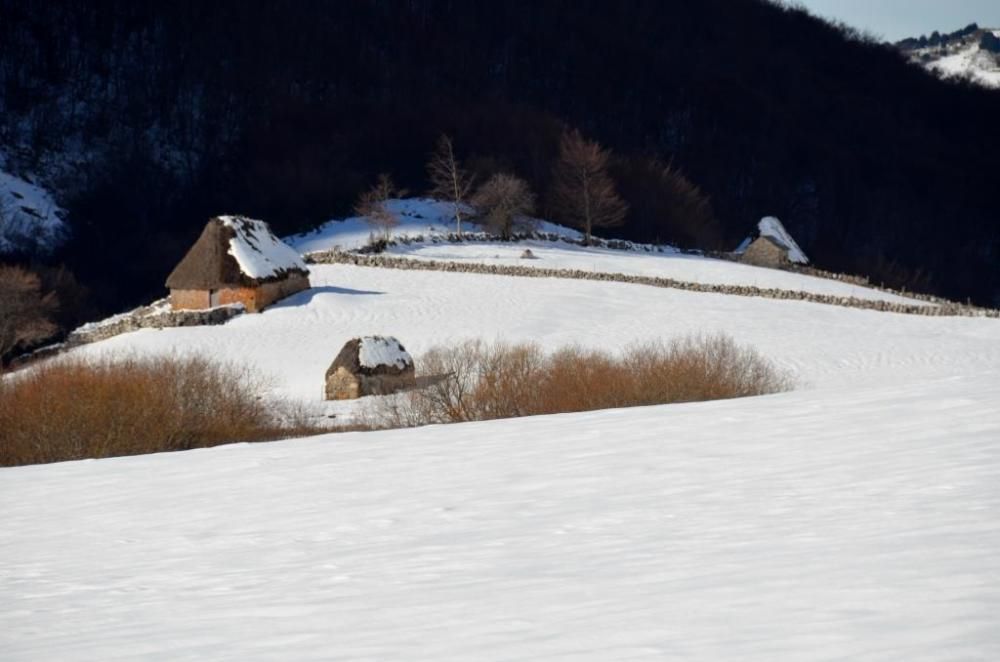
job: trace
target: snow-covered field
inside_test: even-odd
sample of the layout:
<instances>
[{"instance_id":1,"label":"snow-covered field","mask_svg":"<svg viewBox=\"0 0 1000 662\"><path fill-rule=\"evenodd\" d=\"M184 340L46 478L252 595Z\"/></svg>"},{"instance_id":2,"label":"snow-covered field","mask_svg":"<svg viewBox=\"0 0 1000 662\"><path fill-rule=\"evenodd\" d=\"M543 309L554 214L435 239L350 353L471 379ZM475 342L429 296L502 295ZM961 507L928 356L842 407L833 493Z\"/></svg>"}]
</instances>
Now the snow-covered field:
<instances>
[{"instance_id":1,"label":"snow-covered field","mask_svg":"<svg viewBox=\"0 0 1000 662\"><path fill-rule=\"evenodd\" d=\"M3 470L0 551L0 656L5 660L631 660L1000 660L1000 520L1000 383L995 372L886 386L840 388L735 401L611 411L322 438L160 455Z\"/></svg>"},{"instance_id":2,"label":"snow-covered field","mask_svg":"<svg viewBox=\"0 0 1000 662\"><path fill-rule=\"evenodd\" d=\"M577 269L597 272L670 278L698 283L722 285L743 285L864 299L923 305L921 301L847 283L684 253L670 247L663 247L663 252L645 252L581 246L572 243L528 240L515 243L448 242L441 237L455 230L448 221L451 210L447 204L421 199L392 200L390 206L401 223L393 231L393 237L424 237L424 243L400 243L390 247L387 253L408 258L560 269ZM368 244L372 228L363 218L356 217L324 224L318 231L290 238L288 242L303 253L333 250L353 250ZM573 230L539 220L537 230L578 240L581 235ZM530 249L537 260L520 259L525 249ZM467 223L467 228L480 229L473 224ZM433 244L432 236L440 241Z\"/></svg>"},{"instance_id":3,"label":"snow-covered field","mask_svg":"<svg viewBox=\"0 0 1000 662\"><path fill-rule=\"evenodd\" d=\"M399 224L391 229L393 238L421 236L428 239L433 236L441 237L456 231L453 215L453 206L449 203L427 198L407 198L388 200L385 207L396 219ZM368 244L373 236L380 234L365 218L356 216L344 219L334 219L313 231L287 238L286 242L304 254L335 249L352 251ZM536 231L577 239L582 237L580 232L539 219L532 219ZM462 228L464 233L483 231L482 227L466 218ZM472 209L463 207L467 215Z\"/></svg>"},{"instance_id":4,"label":"snow-covered field","mask_svg":"<svg viewBox=\"0 0 1000 662\"><path fill-rule=\"evenodd\" d=\"M437 272L388 270L342 265L312 265L312 289L296 294L257 315L245 315L220 326L142 330L81 348L86 353L156 353L195 352L253 365L271 377L278 394L318 402L322 396L323 374L345 342L362 334L396 336L416 358L433 346L474 338L537 342L549 349L571 344L614 349L628 344L700 333L726 333L742 344L752 345L794 376L804 388L890 382L916 377L937 378L975 369L1000 368L1000 323L992 319L913 316L843 308L819 304L691 292L627 284L557 279L537 279Z\"/></svg>"},{"instance_id":5,"label":"snow-covered field","mask_svg":"<svg viewBox=\"0 0 1000 662\"><path fill-rule=\"evenodd\" d=\"M798 380L795 392L756 398L316 438L169 454L0 470L0 660L665 660L995 660L1000 650L1000 321L981 318L921 317L790 301L698 293L617 283L333 266L313 266L313 287L259 314L239 317L223 326L139 331L81 348L85 352L198 352L251 365L272 377L275 393L320 406L324 372L345 341L356 335L396 335L416 358L429 347L468 338L533 340L550 349L570 343L613 349L632 342L719 331L755 347ZM569 249L552 255L534 248L544 262L590 260L599 270L652 269L659 256ZM675 257L683 279L715 261ZM443 243L416 252L455 249ZM463 250L498 250L468 243Z\"/></svg>"}]
</instances>

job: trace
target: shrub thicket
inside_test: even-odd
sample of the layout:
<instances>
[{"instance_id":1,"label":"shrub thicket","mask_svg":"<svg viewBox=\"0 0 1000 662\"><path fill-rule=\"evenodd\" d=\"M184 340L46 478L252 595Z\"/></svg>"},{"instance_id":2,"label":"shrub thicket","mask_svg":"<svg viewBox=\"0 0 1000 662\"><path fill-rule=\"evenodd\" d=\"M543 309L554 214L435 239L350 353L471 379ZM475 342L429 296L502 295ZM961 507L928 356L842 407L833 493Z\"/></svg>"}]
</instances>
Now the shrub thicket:
<instances>
[{"instance_id":1,"label":"shrub thicket","mask_svg":"<svg viewBox=\"0 0 1000 662\"><path fill-rule=\"evenodd\" d=\"M200 357L177 357L52 361L0 379L0 465L7 466L190 449L236 442L259 441L313 434L330 430L308 424L305 417L288 405L262 399L264 381L252 371L235 365L216 363Z\"/></svg>"},{"instance_id":2,"label":"shrub thicket","mask_svg":"<svg viewBox=\"0 0 1000 662\"><path fill-rule=\"evenodd\" d=\"M630 347L620 354L574 347L547 354L534 344L487 344L473 340L455 348L434 348L420 359L423 388L391 398L375 400L366 413L366 423L373 427L396 427L479 420L742 397L786 391L791 387L790 379L752 349L741 347L726 336L706 336Z\"/></svg>"}]
</instances>

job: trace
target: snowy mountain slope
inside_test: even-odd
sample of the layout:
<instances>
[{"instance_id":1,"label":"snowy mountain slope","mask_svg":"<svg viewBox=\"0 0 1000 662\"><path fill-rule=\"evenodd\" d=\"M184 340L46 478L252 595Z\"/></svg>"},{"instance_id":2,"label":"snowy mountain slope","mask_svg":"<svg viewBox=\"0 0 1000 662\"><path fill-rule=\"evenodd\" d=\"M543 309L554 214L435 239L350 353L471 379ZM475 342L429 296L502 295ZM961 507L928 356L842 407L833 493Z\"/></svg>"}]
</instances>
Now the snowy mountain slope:
<instances>
[{"instance_id":1,"label":"snowy mountain slope","mask_svg":"<svg viewBox=\"0 0 1000 662\"><path fill-rule=\"evenodd\" d=\"M4 170L5 158L0 151L0 254L22 250L30 252L51 250L63 239L66 229L63 219L65 212L55 201L49 191L34 183Z\"/></svg>"},{"instance_id":2,"label":"snowy mountain slope","mask_svg":"<svg viewBox=\"0 0 1000 662\"><path fill-rule=\"evenodd\" d=\"M424 237L424 242L402 243L389 247L388 253L413 258L582 270L662 277L708 284L744 285L921 305L920 301L844 282L754 266L682 252L667 246L660 252L625 251L596 247L586 247L570 243L528 240L515 243L503 242L449 242L444 238L455 228L449 221L450 205L430 200L408 199L390 202L401 224L392 232L395 237ZM285 241L304 253L332 250L352 250L367 245L372 228L361 216L327 223L314 232L289 238ZM575 239L582 238L578 232L555 224L539 221L539 231ZM528 247L540 260L528 261L521 259L521 253Z\"/></svg>"},{"instance_id":3,"label":"snowy mountain slope","mask_svg":"<svg viewBox=\"0 0 1000 662\"><path fill-rule=\"evenodd\" d=\"M6 660L556 660L990 660L1000 658L996 613L1000 604L1000 372L964 376L791 393L748 400L646 408L341 436L139 457L0 470L0 594L0 657Z\"/></svg>"},{"instance_id":4,"label":"snowy mountain slope","mask_svg":"<svg viewBox=\"0 0 1000 662\"><path fill-rule=\"evenodd\" d=\"M1000 29L977 29L968 29L940 37L939 43L927 44L926 38L919 40L909 39L899 43L900 47L913 61L942 76L966 78L985 87L1000 88L1000 45L995 42L992 50L983 47L984 39L1000 38Z\"/></svg>"},{"instance_id":5,"label":"snowy mountain slope","mask_svg":"<svg viewBox=\"0 0 1000 662\"><path fill-rule=\"evenodd\" d=\"M970 368L1000 370L1000 322L990 319L913 316L843 308L810 303L690 292L626 284L558 279L532 279L456 273L389 270L341 265L311 265L312 289L295 295L260 314L239 317L222 326L142 330L78 349L86 353L149 353L198 352L255 366L273 378L277 393L315 403L322 397L323 374L344 343L354 336L389 335L397 337L416 358L432 346L472 338L535 341L550 349L573 343L612 349L631 343L693 334L726 332L739 342L754 346L810 388L856 384L885 384L912 377L929 378L962 374Z\"/></svg>"},{"instance_id":6,"label":"snowy mountain slope","mask_svg":"<svg viewBox=\"0 0 1000 662\"><path fill-rule=\"evenodd\" d=\"M471 338L534 341L549 349L574 344L613 350L629 343L720 331L756 348L797 380L798 391L765 397L305 439L177 453L0 470L0 660L263 660L267 659L422 660L887 660L996 659L1000 654L996 617L1000 599L1000 320L902 315L796 301L732 296L609 282L311 265L312 289L224 325L137 331L73 350L71 355L199 353L253 367L272 378L273 393L345 420L359 403L322 403L323 373L348 338L376 334L397 336L416 359L430 347ZM753 267L707 259L537 245L540 264L587 260L595 270L674 268L695 274L717 264L722 278ZM398 247L410 255L459 250L458 259L509 260L520 245L445 244ZM806 276L773 272L804 284Z\"/></svg>"}]
</instances>

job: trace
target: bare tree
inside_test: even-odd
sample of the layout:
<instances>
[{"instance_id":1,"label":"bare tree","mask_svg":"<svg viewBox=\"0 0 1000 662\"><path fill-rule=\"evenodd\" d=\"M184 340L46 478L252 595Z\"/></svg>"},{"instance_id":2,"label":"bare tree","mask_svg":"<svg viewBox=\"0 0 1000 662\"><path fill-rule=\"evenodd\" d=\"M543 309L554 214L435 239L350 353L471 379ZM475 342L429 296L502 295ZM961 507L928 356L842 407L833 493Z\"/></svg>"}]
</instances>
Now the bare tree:
<instances>
[{"instance_id":1,"label":"bare tree","mask_svg":"<svg viewBox=\"0 0 1000 662\"><path fill-rule=\"evenodd\" d=\"M499 173L494 175L479 187L472 199L473 204L485 219L488 226L507 240L512 236L515 224L534 212L535 206L535 197L526 181L512 174Z\"/></svg>"},{"instance_id":2,"label":"bare tree","mask_svg":"<svg viewBox=\"0 0 1000 662\"><path fill-rule=\"evenodd\" d=\"M0 360L15 349L42 341L52 336L58 331L58 327L50 319L58 306L54 293L42 294L39 276L20 267L0 265Z\"/></svg>"},{"instance_id":3,"label":"bare tree","mask_svg":"<svg viewBox=\"0 0 1000 662\"><path fill-rule=\"evenodd\" d=\"M584 231L586 243L591 243L593 229L600 227L614 227L622 224L628 209L627 204L619 197L614 183L607 170L611 151L602 148L598 143L584 139L576 129L563 134L560 146L560 154L555 166L553 176L552 203L558 218Z\"/></svg>"},{"instance_id":4,"label":"bare tree","mask_svg":"<svg viewBox=\"0 0 1000 662\"><path fill-rule=\"evenodd\" d=\"M443 134L439 139L435 150L431 155L427 164L428 175L432 186L430 193L434 197L452 202L453 208L453 213L456 225L456 234L460 237L462 233L463 208L468 198L472 188L474 179L461 165L454 156L453 143L449 136Z\"/></svg>"},{"instance_id":5,"label":"bare tree","mask_svg":"<svg viewBox=\"0 0 1000 662\"><path fill-rule=\"evenodd\" d=\"M390 238L392 228L398 226L398 220L394 214L388 210L386 203L390 198L405 194L401 191L397 190L389 174L383 173L378 176L377 182L371 188L360 195L355 205L355 212L360 216L366 217L368 223L378 229L380 233L380 238L386 240Z\"/></svg>"}]
</instances>

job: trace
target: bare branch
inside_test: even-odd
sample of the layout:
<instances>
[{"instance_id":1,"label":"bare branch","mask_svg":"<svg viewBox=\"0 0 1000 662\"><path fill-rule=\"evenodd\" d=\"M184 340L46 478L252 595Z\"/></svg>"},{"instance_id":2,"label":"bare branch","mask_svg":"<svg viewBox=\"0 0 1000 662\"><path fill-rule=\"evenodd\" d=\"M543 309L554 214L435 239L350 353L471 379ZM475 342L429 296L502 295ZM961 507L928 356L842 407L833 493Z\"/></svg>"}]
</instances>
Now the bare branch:
<instances>
[{"instance_id":1,"label":"bare branch","mask_svg":"<svg viewBox=\"0 0 1000 662\"><path fill-rule=\"evenodd\" d=\"M461 225L463 214L463 207L467 201L473 185L474 178L465 171L455 157L452 140L446 135L442 135L439 139L435 150L431 155L427 164L428 177L432 185L430 193L433 197L451 202L453 206L453 213L456 224L456 233L461 236Z\"/></svg>"}]
</instances>

